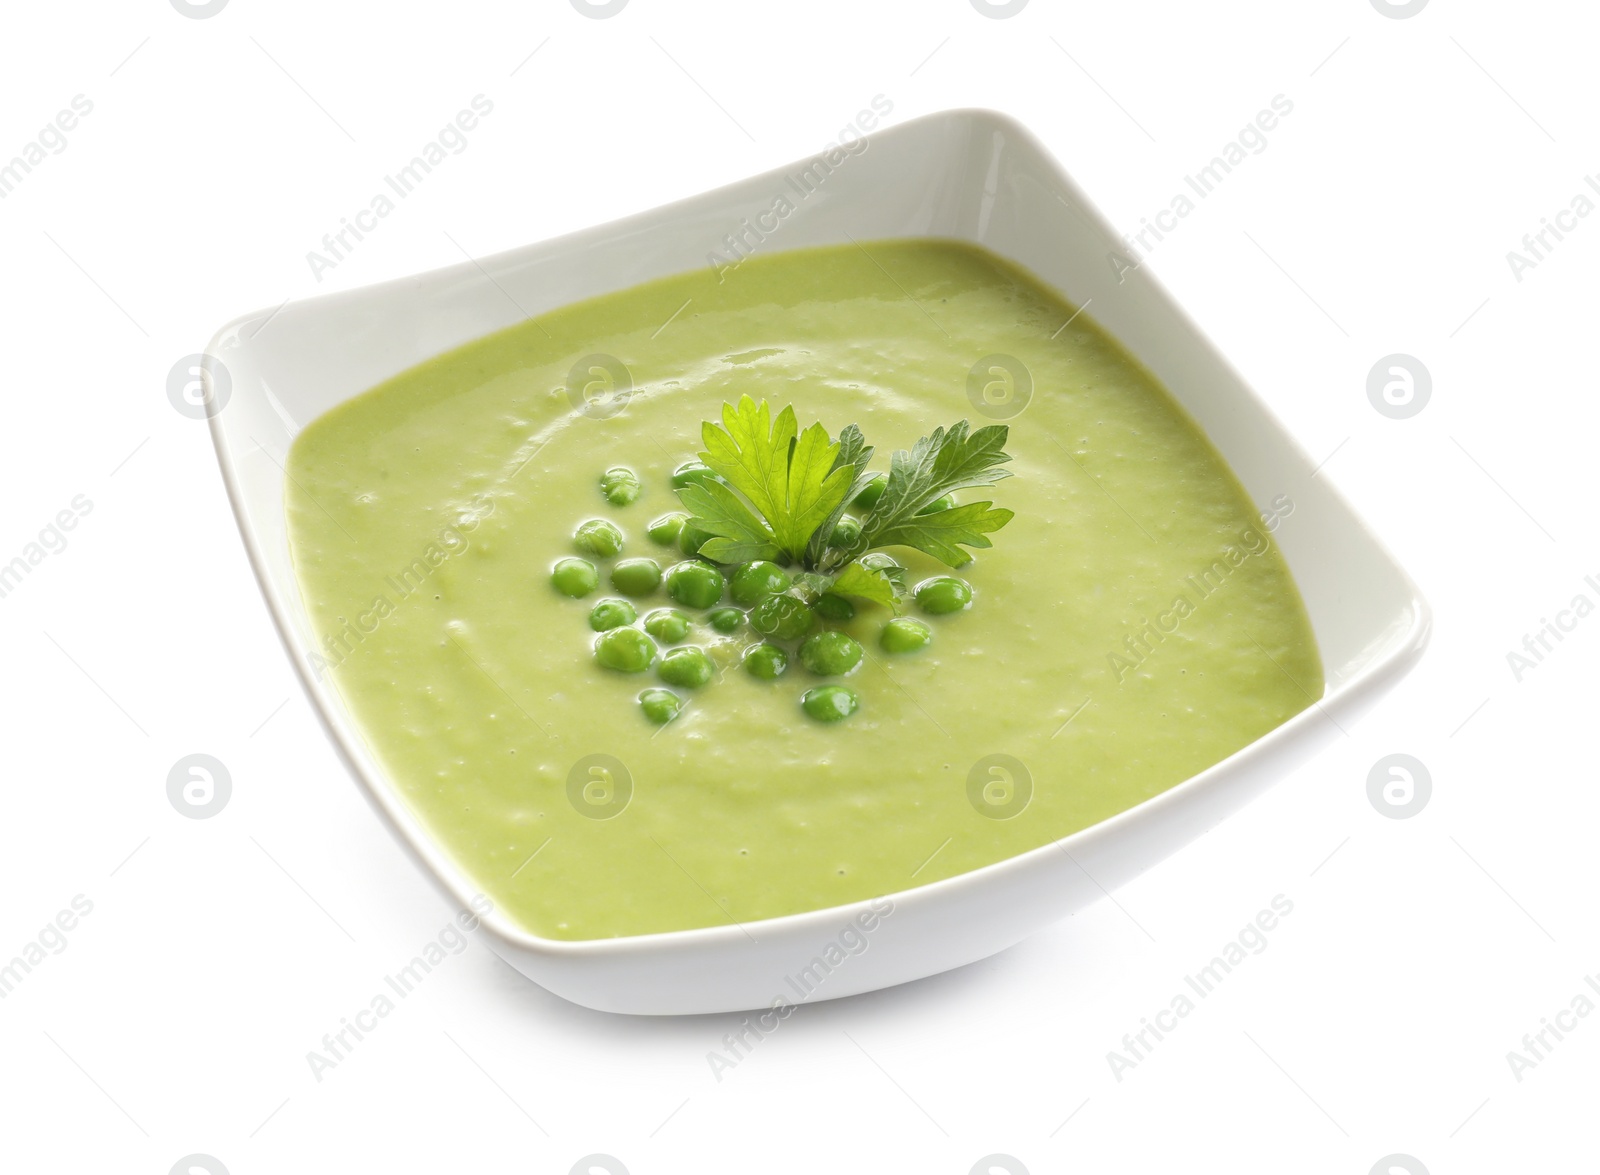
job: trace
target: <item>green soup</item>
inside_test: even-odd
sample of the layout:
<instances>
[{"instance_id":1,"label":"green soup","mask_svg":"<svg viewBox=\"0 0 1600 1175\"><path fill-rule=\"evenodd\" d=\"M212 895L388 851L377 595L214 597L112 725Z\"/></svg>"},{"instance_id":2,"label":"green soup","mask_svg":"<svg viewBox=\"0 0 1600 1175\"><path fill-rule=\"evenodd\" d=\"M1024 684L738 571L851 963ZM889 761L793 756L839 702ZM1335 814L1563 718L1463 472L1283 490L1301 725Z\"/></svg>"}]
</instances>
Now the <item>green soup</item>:
<instances>
[{"instance_id":1,"label":"green soup","mask_svg":"<svg viewBox=\"0 0 1600 1175\"><path fill-rule=\"evenodd\" d=\"M1322 668L1302 603L1270 532L1294 504L1281 497L1260 515L1216 452L1159 383L1089 319L1017 267L973 246L918 239L751 257L733 271L687 273L554 311L426 362L321 416L298 436L287 467L291 544L304 597L323 642L315 668L331 675L375 755L420 821L502 911L539 936L587 940L749 922L889 894L995 863L1087 827L1156 795L1246 746L1322 696ZM756 633L717 631L707 610L676 605L661 589L632 601L641 631L651 610L671 606L688 615L686 643L707 652L716 673L665 726L648 722L637 697L661 679L597 666L589 616L618 560L648 556L667 568L683 556L648 537L651 520L678 509L671 472L700 451L701 424L747 393L838 431L855 422L877 448L874 468L937 426L1007 418L1012 477L980 494L1016 515L960 574L974 589L970 607L941 616L908 607L933 633L920 651L891 654L879 642L889 611L871 604L828 626L857 638L867 654L847 678L816 678L796 657L777 680L759 680L738 664ZM578 600L552 588L551 567L574 550L574 529L592 518L612 521L624 537L617 556L592 555L602 587ZM822 724L804 712L800 696L827 681L849 685L861 705L846 721ZM618 506L601 495L601 474L616 465L640 475L638 500ZM949 570L918 551L894 550L916 581Z\"/></svg>"}]
</instances>

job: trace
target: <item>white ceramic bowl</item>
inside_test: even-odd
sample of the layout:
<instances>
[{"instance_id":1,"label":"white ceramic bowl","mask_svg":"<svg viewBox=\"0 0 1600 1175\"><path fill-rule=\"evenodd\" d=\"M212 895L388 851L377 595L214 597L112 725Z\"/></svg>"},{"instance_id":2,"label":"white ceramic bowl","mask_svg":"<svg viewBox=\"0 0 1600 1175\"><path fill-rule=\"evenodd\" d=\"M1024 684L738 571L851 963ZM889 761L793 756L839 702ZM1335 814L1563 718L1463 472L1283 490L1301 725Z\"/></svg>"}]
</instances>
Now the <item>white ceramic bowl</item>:
<instances>
[{"instance_id":1,"label":"white ceramic bowl","mask_svg":"<svg viewBox=\"0 0 1600 1175\"><path fill-rule=\"evenodd\" d=\"M1303 594L1325 664L1328 686L1319 703L1209 770L1114 818L1004 862L888 896L893 913L876 919L863 949L837 966L840 932L867 907L865 902L749 924L590 942L553 941L529 934L495 911L483 921L492 946L523 973L566 999L598 1009L639 1014L699 1013L765 1007L808 986L787 983L822 959L828 973L809 998L836 998L920 978L991 955L1102 896L1214 825L1322 745L1418 660L1429 633L1429 610L1413 584L1254 395L1144 267L1120 275L1110 256L1125 246L1063 170L1014 120L983 110L933 115L871 135L848 156L822 160L827 178L782 221L762 250L925 235L974 242L1021 264L1089 312L1160 378L1210 437L1258 505L1287 493L1295 508L1274 533ZM222 328L208 349L229 371L232 394L210 421L223 475L265 597L307 692L354 776L397 836L455 903L467 904L477 892L469 876L431 839L369 753L355 723L330 683L314 680L306 655L317 645L294 576L286 537L283 462L297 431L325 410L434 355L561 305L702 266L726 234L768 210L809 160L630 218L483 260L246 316Z\"/></svg>"}]
</instances>

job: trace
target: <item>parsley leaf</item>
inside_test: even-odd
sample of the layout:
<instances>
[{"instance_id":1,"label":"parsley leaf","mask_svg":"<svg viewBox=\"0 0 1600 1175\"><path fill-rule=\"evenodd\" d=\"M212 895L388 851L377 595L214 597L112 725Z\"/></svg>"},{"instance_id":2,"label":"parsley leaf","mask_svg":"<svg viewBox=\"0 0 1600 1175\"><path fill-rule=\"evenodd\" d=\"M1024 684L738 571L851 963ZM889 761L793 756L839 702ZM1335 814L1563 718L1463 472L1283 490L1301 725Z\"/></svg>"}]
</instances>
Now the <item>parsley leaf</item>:
<instances>
[{"instance_id":1,"label":"parsley leaf","mask_svg":"<svg viewBox=\"0 0 1600 1175\"><path fill-rule=\"evenodd\" d=\"M755 560L772 560L782 557L770 528L759 518L726 485L708 480L702 484L689 484L679 491L680 500L694 514L694 526L713 536L700 549L708 558L724 563L738 563Z\"/></svg>"},{"instance_id":2,"label":"parsley leaf","mask_svg":"<svg viewBox=\"0 0 1600 1175\"><path fill-rule=\"evenodd\" d=\"M753 505L764 520L771 542L786 561L799 561L814 533L845 503L854 482L849 468L836 463L840 448L819 422L799 432L792 406L785 407L775 420L765 399L758 404L746 394L736 407L724 404L721 427L709 421L703 425L701 459ZM731 535L706 525L707 532L721 535L731 544L761 541L747 531ZM699 518L699 507L680 491L680 497ZM717 521L726 526L734 526L726 509Z\"/></svg>"},{"instance_id":3,"label":"parsley leaf","mask_svg":"<svg viewBox=\"0 0 1600 1175\"><path fill-rule=\"evenodd\" d=\"M1003 451L1010 431L1005 425L991 425L972 431L965 420L919 439L910 450L894 451L882 495L861 520L859 536L847 544L833 542L848 505L874 476L866 471L874 451L855 424L846 426L835 443L820 422L800 431L792 404L774 416L769 403L744 395L736 405L723 404L720 423L703 423L701 460L722 479L693 483L678 491L695 527L711 535L700 552L720 564L764 559L803 567L791 592L811 602L827 590L896 608L905 590L903 568L860 557L879 547L908 545L957 568L972 560L968 549L993 546L988 536L1010 522L1013 512L983 500L925 513L932 502L954 491L991 486L1012 474L999 467L1012 459Z\"/></svg>"},{"instance_id":4,"label":"parsley leaf","mask_svg":"<svg viewBox=\"0 0 1600 1175\"><path fill-rule=\"evenodd\" d=\"M993 545L987 534L1003 527L1015 515L1010 509L994 508L991 502L972 502L929 514L917 515L879 531L873 542L881 546L903 545L913 547L933 556L954 569L971 561L972 555L956 544L986 549Z\"/></svg>"},{"instance_id":5,"label":"parsley leaf","mask_svg":"<svg viewBox=\"0 0 1600 1175\"><path fill-rule=\"evenodd\" d=\"M1003 451L1009 431L1006 425L989 425L970 433L967 420L917 440L910 451L898 450L893 455L884 493L863 520L861 534L846 552L852 557L881 546L904 545L924 551L952 567L960 567L972 559L962 546L985 548L993 546L987 535L1003 527L1015 515L1010 510L993 508L992 502L972 502L931 514L920 513L933 501L956 490L990 486L1011 475L998 467L1012 459Z\"/></svg>"},{"instance_id":6,"label":"parsley leaf","mask_svg":"<svg viewBox=\"0 0 1600 1175\"><path fill-rule=\"evenodd\" d=\"M850 503L873 476L867 470L867 465L876 450L865 442L865 438L857 425L849 424L841 432L833 469L850 469L851 483L845 497L812 534L805 554L807 565L822 566L835 529Z\"/></svg>"},{"instance_id":7,"label":"parsley leaf","mask_svg":"<svg viewBox=\"0 0 1600 1175\"><path fill-rule=\"evenodd\" d=\"M833 594L858 598L881 604L897 612L899 608L898 592L892 578L882 569L869 569L859 561L853 561L845 566L835 579L830 589Z\"/></svg>"}]
</instances>

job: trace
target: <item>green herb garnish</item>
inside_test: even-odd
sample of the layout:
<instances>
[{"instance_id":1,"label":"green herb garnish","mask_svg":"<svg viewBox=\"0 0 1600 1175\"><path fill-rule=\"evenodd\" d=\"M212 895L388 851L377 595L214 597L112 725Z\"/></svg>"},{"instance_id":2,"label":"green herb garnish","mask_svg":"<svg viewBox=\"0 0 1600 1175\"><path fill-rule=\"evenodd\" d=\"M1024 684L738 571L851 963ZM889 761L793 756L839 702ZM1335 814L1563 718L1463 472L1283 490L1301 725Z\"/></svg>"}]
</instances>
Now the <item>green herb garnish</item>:
<instances>
[{"instance_id":1,"label":"green herb garnish","mask_svg":"<svg viewBox=\"0 0 1600 1175\"><path fill-rule=\"evenodd\" d=\"M688 485L677 491L692 514L691 523L714 536L701 550L707 557L720 562L740 562L754 559L799 562L812 536L846 501L852 484L850 474L835 461L841 450L819 423L799 432L793 407L785 407L774 420L767 402L744 396L736 407L724 404L721 426L706 421L701 432L706 449L700 459L728 484L711 481ZM727 487L743 495L749 507Z\"/></svg>"},{"instance_id":2,"label":"green herb garnish","mask_svg":"<svg viewBox=\"0 0 1600 1175\"><path fill-rule=\"evenodd\" d=\"M677 492L691 516L687 524L711 535L699 553L721 564L765 560L803 568L789 592L811 603L826 592L873 602L895 609L905 590L904 569L886 557L868 554L881 548L903 546L919 549L955 569L972 560L967 549L993 546L988 536L1013 518L1013 512L984 501L928 510L948 493L993 485L1005 477L1007 425L989 425L971 432L965 419L919 439L910 449L893 452L883 493L857 516L858 527L839 527L849 506L875 476L866 471L874 451L855 424L845 427L836 442L819 422L800 431L792 405L773 416L768 403L743 396L737 406L724 405L721 424L705 422L701 460L717 476L682 486Z\"/></svg>"},{"instance_id":3,"label":"green herb garnish","mask_svg":"<svg viewBox=\"0 0 1600 1175\"><path fill-rule=\"evenodd\" d=\"M989 425L969 434L967 420L919 439L910 451L894 452L886 487L877 502L862 520L861 534L844 556L851 559L873 548L901 545L920 549L955 569L971 561L972 556L960 547L991 548L987 535L1002 528L1014 515L1010 509L996 508L988 501L963 504L925 514L927 506L953 491L993 485L1012 474L997 467L1012 459L1003 450L1009 433L1006 425Z\"/></svg>"},{"instance_id":4,"label":"green herb garnish","mask_svg":"<svg viewBox=\"0 0 1600 1175\"><path fill-rule=\"evenodd\" d=\"M853 561L844 566L832 583L829 589L833 594L862 599L882 604L887 607L896 608L899 592L894 581L889 578L885 570L874 570L863 567L859 561Z\"/></svg>"}]
</instances>

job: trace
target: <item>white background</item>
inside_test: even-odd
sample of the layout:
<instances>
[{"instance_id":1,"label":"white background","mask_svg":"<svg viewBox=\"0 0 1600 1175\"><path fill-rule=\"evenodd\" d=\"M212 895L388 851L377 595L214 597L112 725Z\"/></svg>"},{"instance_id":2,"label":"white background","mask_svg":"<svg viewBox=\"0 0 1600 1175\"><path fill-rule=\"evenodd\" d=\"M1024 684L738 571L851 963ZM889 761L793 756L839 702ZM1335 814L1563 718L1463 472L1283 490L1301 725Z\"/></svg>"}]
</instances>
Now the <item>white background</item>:
<instances>
[{"instance_id":1,"label":"white background","mask_svg":"<svg viewBox=\"0 0 1600 1175\"><path fill-rule=\"evenodd\" d=\"M1397 1151L1440 1173L1573 1168L1593 1144L1600 1016L1590 1017L1518 1082L1505 1057L1600 972L1594 905L1596 617L1518 683L1505 656L1600 572L1593 522L1596 216L1517 282L1505 256L1599 172L1590 7L1435 1L1413 19L1386 19L1368 1L1110 4L1035 0L1012 19L988 19L965 0L772 5L635 1L613 19L591 20L563 0L438 5L239 0L198 21L160 0L7 6L0 77L0 162L82 93L94 110L0 205L5 426L0 433L0 563L16 555L78 494L94 508L0 606L7 765L0 837L0 963L82 893L94 909L0 1004L0 1170L167 1172L180 1156L204 1152L234 1172L568 1170L579 1156L605 1152L634 1172L965 1171L995 1151L1038 1171L1366 1172ZM1392 547L1436 607L1435 639L1421 666L1335 749L1115 897L985 963L899 989L804 1009L718 1084L704 1059L736 1017L636 1021L577 1009L529 984L474 941L319 1083L305 1057L447 923L451 913L389 838L341 768L296 685L246 565L203 424L172 410L167 371L237 313L461 261L543 238L633 212L814 153L879 93L899 120L951 106L992 105L1031 126L1119 227L1133 232L1278 93L1295 111L1149 261ZM305 256L480 92L495 104L464 150L319 284ZM1105 1056L1280 892L1295 911L1195 1014L1118 1082ZM1433 400L1413 420L1387 420L1365 398L1367 370L1391 351L1415 354L1433 372ZM167 802L167 770L191 752L215 754L232 772L233 798L215 819L186 820ZM1368 768L1397 750L1427 763L1434 795L1416 818L1386 819L1366 799Z\"/></svg>"}]
</instances>

